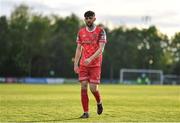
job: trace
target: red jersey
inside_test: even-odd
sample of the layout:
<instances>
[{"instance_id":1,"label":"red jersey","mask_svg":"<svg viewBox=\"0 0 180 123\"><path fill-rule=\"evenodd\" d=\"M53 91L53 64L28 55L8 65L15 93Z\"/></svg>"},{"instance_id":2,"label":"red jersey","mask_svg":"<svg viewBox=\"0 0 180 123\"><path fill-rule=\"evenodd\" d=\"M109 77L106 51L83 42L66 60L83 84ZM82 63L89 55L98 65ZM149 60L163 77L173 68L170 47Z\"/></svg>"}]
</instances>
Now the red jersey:
<instances>
[{"instance_id":1,"label":"red jersey","mask_svg":"<svg viewBox=\"0 0 180 123\"><path fill-rule=\"evenodd\" d=\"M88 65L89 66L85 65L84 64L85 59L89 58L91 56L97 51L99 47L99 43L105 43L107 42L106 38L106 34L104 30L100 27L97 26L93 29L95 30L90 31L86 28L88 27L81 28L78 33L77 37L77 41L76 42L80 44L83 48L82 50L82 54L81 58L80 63L81 66L94 67L101 66L102 62L102 54L98 57L92 60Z\"/></svg>"}]
</instances>

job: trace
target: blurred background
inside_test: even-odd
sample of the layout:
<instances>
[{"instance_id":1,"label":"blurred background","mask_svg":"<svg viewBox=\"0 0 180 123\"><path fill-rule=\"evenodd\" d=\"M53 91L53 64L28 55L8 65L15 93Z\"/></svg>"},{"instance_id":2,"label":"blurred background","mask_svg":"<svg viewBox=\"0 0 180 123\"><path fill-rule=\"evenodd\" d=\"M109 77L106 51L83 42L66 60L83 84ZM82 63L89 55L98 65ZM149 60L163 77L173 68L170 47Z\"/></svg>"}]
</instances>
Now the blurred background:
<instances>
[{"instance_id":1,"label":"blurred background","mask_svg":"<svg viewBox=\"0 0 180 123\"><path fill-rule=\"evenodd\" d=\"M92 1L78 0L75 1L71 0L52 0L0 0L0 82L5 83L12 83L16 82L21 83L54 83L77 82L77 76L73 70L73 62L76 46L76 39L77 33L80 27L84 26L83 15L85 11L90 10L95 11L97 19L96 24L104 27L106 31L108 42L105 48L102 69L102 83L109 83L142 84L180 84L180 9L178 6L180 3L178 0L113 0L90 0Z\"/></svg>"}]
</instances>

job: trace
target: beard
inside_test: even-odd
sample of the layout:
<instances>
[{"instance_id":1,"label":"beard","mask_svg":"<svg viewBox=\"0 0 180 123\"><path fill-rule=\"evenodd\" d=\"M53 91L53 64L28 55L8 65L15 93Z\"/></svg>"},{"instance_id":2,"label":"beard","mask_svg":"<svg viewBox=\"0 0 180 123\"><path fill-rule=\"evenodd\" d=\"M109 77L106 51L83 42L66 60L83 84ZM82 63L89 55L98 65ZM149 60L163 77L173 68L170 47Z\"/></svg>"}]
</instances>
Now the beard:
<instances>
[{"instance_id":1,"label":"beard","mask_svg":"<svg viewBox=\"0 0 180 123\"><path fill-rule=\"evenodd\" d=\"M91 23L86 23L86 25L88 28L92 28L93 26L93 24Z\"/></svg>"}]
</instances>

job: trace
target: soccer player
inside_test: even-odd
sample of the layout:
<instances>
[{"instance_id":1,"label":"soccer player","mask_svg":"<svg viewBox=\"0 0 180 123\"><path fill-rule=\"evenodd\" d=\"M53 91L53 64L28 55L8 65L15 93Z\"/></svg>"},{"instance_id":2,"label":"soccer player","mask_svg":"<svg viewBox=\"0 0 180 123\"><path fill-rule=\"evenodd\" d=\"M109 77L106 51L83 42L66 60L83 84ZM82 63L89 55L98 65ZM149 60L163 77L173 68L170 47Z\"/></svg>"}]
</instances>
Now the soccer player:
<instances>
[{"instance_id":1,"label":"soccer player","mask_svg":"<svg viewBox=\"0 0 180 123\"><path fill-rule=\"evenodd\" d=\"M96 19L95 17L95 13L92 11L88 11L84 13L84 17L86 25L86 26L80 29L78 33L76 43L77 41L77 46L75 55L74 64L74 71L79 74L79 80L81 84L81 101L83 109L84 112L80 118L88 118L89 116L89 101L87 89L89 84L90 89L96 100L97 104L97 114L102 114L103 110L102 100L101 97L100 93L98 89L98 85L100 84L101 70L102 58L102 54L105 46L106 40L106 34L103 28L95 25L94 23Z\"/></svg>"}]
</instances>

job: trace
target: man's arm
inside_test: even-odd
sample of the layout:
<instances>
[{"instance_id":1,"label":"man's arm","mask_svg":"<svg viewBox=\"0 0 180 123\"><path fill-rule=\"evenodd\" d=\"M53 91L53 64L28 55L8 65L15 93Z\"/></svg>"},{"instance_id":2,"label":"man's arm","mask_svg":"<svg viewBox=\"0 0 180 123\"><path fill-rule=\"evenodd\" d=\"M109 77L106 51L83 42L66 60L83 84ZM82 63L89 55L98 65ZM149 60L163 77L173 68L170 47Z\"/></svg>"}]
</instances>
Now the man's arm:
<instances>
[{"instance_id":1,"label":"man's arm","mask_svg":"<svg viewBox=\"0 0 180 123\"><path fill-rule=\"evenodd\" d=\"M77 44L76 53L75 54L74 65L74 69L75 73L78 73L79 65L78 67L79 60L81 56L82 48L81 44Z\"/></svg>"},{"instance_id":2,"label":"man's arm","mask_svg":"<svg viewBox=\"0 0 180 123\"><path fill-rule=\"evenodd\" d=\"M99 43L100 46L96 52L90 57L85 60L85 64L87 65L94 59L98 57L103 53L105 45L105 43Z\"/></svg>"}]
</instances>

